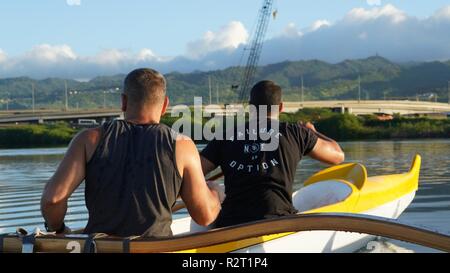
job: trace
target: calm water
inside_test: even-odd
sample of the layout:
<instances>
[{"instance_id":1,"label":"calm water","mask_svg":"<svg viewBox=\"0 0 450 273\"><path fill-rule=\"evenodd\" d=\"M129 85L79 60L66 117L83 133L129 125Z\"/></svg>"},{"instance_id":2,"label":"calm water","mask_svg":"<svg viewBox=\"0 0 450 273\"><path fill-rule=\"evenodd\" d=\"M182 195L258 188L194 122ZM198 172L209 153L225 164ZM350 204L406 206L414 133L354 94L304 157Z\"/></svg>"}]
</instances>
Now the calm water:
<instances>
[{"instance_id":1,"label":"calm water","mask_svg":"<svg viewBox=\"0 0 450 273\"><path fill-rule=\"evenodd\" d=\"M389 141L367 142L350 142L342 143L348 162L358 162L363 164L367 167L369 176L383 174L406 172L409 168L413 156L417 153L422 154L422 165L420 181L420 188L413 203L400 219L413 224L430 227L440 231L450 233L450 140L425 140L421 141ZM12 232L19 226L31 230L36 227L43 228L39 207L40 196L47 180L54 172L65 151L63 148L45 149L0 150L0 233ZM86 224L87 218L82 185L70 199L66 222L71 228L82 227ZM304 159L297 170L295 181L295 188L300 188L307 177L326 166L309 159ZM395 246L418 251L426 251L426 249L419 248L394 241ZM174 217L182 217L184 213L179 213Z\"/></svg>"}]
</instances>

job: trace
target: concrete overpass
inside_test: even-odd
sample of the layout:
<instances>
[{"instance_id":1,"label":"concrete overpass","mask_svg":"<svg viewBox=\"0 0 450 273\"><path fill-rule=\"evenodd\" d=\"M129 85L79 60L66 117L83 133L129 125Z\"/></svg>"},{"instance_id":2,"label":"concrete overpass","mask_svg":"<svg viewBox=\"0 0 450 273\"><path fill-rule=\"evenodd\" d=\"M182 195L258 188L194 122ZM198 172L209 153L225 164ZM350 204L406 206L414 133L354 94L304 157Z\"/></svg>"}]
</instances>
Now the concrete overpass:
<instances>
[{"instance_id":1,"label":"concrete overpass","mask_svg":"<svg viewBox=\"0 0 450 273\"><path fill-rule=\"evenodd\" d=\"M98 110L76 111L35 111L37 112L28 111L20 112L16 111L0 112L0 124L28 123L42 123L54 121L67 121L78 122L79 119L94 119L99 122L106 120L123 117L122 111L113 109L108 110Z\"/></svg>"},{"instance_id":2,"label":"concrete overpass","mask_svg":"<svg viewBox=\"0 0 450 273\"><path fill-rule=\"evenodd\" d=\"M375 114L393 114L398 113L402 115L417 114L427 114L450 113L450 104L442 103L407 101L387 101L381 100L379 101L316 101L294 102L285 102L285 112L296 112L300 109L309 108L326 108L341 112L348 112L356 115ZM0 111L0 124L23 123L42 123L52 121L71 121L76 122L80 119L94 119L99 122L106 120L123 117L122 112L118 109L97 109L95 110L73 111L52 111L48 110L40 111ZM219 105L218 108L225 107L223 105ZM170 107L167 112L170 113L171 109Z\"/></svg>"},{"instance_id":3,"label":"concrete overpass","mask_svg":"<svg viewBox=\"0 0 450 273\"><path fill-rule=\"evenodd\" d=\"M371 101L316 101L294 102L285 102L285 112L294 112L304 108L325 108L334 109L342 113L347 112L357 115L376 114L378 113L383 114L393 114L398 113L402 115L423 114L450 113L450 104L445 103L441 103L414 101L394 101L375 100Z\"/></svg>"}]
</instances>

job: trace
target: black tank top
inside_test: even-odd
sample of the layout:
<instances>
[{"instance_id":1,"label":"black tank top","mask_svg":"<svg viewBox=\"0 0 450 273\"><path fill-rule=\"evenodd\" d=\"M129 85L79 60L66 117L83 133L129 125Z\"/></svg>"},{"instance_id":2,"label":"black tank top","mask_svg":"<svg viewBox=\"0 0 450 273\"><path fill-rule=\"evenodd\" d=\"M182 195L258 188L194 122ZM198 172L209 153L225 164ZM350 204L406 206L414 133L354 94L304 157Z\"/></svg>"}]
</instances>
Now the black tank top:
<instances>
[{"instance_id":1,"label":"black tank top","mask_svg":"<svg viewBox=\"0 0 450 273\"><path fill-rule=\"evenodd\" d=\"M175 203L180 190L182 179L177 169L175 157L176 135L168 126L160 124L148 125L138 125L119 120L102 124L102 137L91 159L86 167L85 192L86 205L89 213L89 220L84 232L89 234L94 233L106 233L111 235L124 237L138 235L149 237L164 237L172 235L171 227L172 219L171 209Z\"/></svg>"}]
</instances>

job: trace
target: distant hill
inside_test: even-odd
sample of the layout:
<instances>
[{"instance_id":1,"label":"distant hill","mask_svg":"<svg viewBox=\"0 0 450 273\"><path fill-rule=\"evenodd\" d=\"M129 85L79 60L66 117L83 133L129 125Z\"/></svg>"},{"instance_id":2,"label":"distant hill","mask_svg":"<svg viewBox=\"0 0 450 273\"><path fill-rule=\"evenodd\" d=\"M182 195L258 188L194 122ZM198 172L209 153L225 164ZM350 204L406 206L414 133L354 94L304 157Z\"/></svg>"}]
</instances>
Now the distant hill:
<instances>
[{"instance_id":1,"label":"distant hill","mask_svg":"<svg viewBox=\"0 0 450 273\"><path fill-rule=\"evenodd\" d=\"M330 99L356 99L358 95L358 76L361 75L362 99L403 99L407 98L415 99L418 94L423 99L433 99L431 93L437 94L439 101L448 101L447 85L450 78L450 61L440 62L397 64L379 56L375 56L366 59L356 60L347 60L336 64L332 64L317 60L303 61L290 61L259 67L256 77L257 80L268 79L275 81L283 87L285 100L300 100L301 75L303 75L305 89L304 96L305 100ZM220 103L232 102L236 97L236 92L232 90L231 86L239 83L242 75L242 68L232 67L227 69L207 72L180 73L174 72L166 75L168 83L168 91L172 104L184 103L192 104L194 96L202 96L205 102L209 102L209 96L208 77L212 82L212 103L216 102L218 92ZM18 78L0 79L0 109L6 109L6 98L10 97L9 108L30 108L31 102L31 85L34 84L36 89L36 103L38 108L63 107L65 98L64 85L66 80L54 78L42 80L36 80L25 77ZM119 106L120 90L125 75L97 77L87 82L67 80L70 107L89 108L107 106Z\"/></svg>"}]
</instances>

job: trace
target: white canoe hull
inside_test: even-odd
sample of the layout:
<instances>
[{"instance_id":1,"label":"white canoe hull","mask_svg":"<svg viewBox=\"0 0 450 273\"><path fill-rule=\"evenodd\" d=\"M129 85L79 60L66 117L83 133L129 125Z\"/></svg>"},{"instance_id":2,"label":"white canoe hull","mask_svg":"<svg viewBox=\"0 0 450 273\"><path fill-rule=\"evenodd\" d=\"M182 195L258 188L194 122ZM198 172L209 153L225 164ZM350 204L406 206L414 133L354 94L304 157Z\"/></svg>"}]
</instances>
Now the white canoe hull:
<instances>
[{"instance_id":1,"label":"white canoe hull","mask_svg":"<svg viewBox=\"0 0 450 273\"><path fill-rule=\"evenodd\" d=\"M235 251L235 253L344 253L355 252L364 248L371 248L370 242L374 240L376 236L349 232L325 231L309 231L305 232L300 232L261 244ZM362 214L393 219L397 219L406 208L407 208L414 198L416 192L414 192L399 199L363 213Z\"/></svg>"},{"instance_id":2,"label":"white canoe hull","mask_svg":"<svg viewBox=\"0 0 450 273\"><path fill-rule=\"evenodd\" d=\"M375 236L364 234L350 232L328 231L308 231L304 232L300 232L260 244L249 247L243 248L232 253L345 253L354 252L367 247L371 247L369 243L375 239ZM362 213L366 215L382 217L392 219L397 219L410 204L415 196L415 191L398 199ZM208 229L200 226L199 226L189 217L175 220L172 227L174 234L180 234L202 232Z\"/></svg>"}]
</instances>

